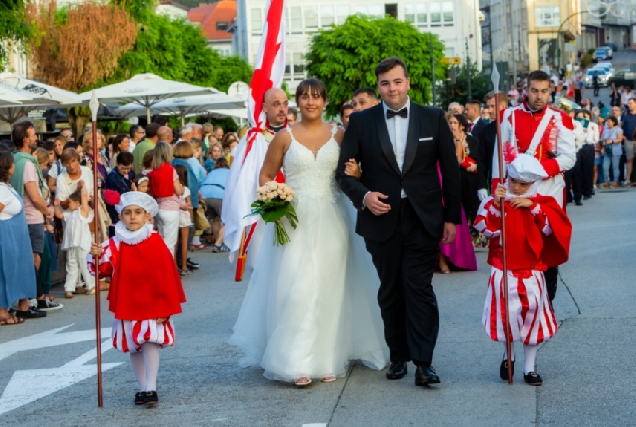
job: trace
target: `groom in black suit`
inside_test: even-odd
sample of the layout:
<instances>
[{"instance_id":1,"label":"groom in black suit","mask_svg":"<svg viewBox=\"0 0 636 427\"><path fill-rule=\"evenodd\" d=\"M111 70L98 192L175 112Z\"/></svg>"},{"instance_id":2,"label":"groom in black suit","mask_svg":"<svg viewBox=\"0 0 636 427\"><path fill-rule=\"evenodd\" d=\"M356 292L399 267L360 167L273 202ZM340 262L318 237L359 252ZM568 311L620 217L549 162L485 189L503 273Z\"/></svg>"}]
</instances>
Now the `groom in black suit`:
<instances>
[{"instance_id":1,"label":"groom in black suit","mask_svg":"<svg viewBox=\"0 0 636 427\"><path fill-rule=\"evenodd\" d=\"M375 71L382 103L367 110L352 114L342 144L336 178L345 194L351 199L358 211L356 232L363 237L378 272L381 283L378 298L384 325L385 338L390 351L391 364L386 375L388 379L401 379L407 372L407 362L412 360L417 367L415 381L416 385L426 385L441 382L431 365L439 327L439 313L436 298L431 282L435 267L440 243L451 243L455 236L455 224L461 224L460 174L452 135L442 110L421 106L409 100L410 81L406 66L400 58L388 58L378 64ZM362 173L360 179L345 174L345 163L352 158L361 166ZM442 185L438 172L438 163L442 178Z\"/></svg>"}]
</instances>

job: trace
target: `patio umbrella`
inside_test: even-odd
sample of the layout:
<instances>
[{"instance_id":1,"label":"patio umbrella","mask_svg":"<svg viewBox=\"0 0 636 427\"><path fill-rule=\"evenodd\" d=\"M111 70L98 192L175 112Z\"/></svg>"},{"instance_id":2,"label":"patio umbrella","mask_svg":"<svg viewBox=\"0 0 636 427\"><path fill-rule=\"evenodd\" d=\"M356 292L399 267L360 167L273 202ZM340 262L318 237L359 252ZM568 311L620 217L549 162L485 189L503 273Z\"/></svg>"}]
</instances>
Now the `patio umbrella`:
<instances>
[{"instance_id":1,"label":"patio umbrella","mask_svg":"<svg viewBox=\"0 0 636 427\"><path fill-rule=\"evenodd\" d=\"M213 93L215 90L180 82L164 79L156 75L149 73L139 74L126 81L96 89L97 96L101 103L114 102L122 102L135 103L141 105L145 110L148 122L150 124L151 111L151 107L169 98L179 97L189 95L201 95ZM79 95L81 98L88 101L92 97L92 92L86 92Z\"/></svg>"},{"instance_id":2,"label":"patio umbrella","mask_svg":"<svg viewBox=\"0 0 636 427\"><path fill-rule=\"evenodd\" d=\"M0 83L0 121L4 121L12 125L20 119L27 116L29 112L44 107L58 104L57 101L39 95L14 88Z\"/></svg>"},{"instance_id":3,"label":"patio umbrella","mask_svg":"<svg viewBox=\"0 0 636 427\"><path fill-rule=\"evenodd\" d=\"M4 72L0 74L0 83L7 85L19 90L58 102L62 106L66 107L87 104L88 100L83 100L78 94L33 80L22 77L14 73L8 72Z\"/></svg>"},{"instance_id":4,"label":"patio umbrella","mask_svg":"<svg viewBox=\"0 0 636 427\"><path fill-rule=\"evenodd\" d=\"M227 95L219 92L214 89L209 90L217 92L204 95L196 95L184 97L175 97L161 101L149 108L149 111L156 114L178 115L181 119L183 125L187 116L200 115L210 110L226 110L231 111L236 110L236 116L241 116L241 110L245 110L245 103L243 99ZM139 103L131 103L117 109L116 113L126 116L138 114L144 111L146 107Z\"/></svg>"}]
</instances>

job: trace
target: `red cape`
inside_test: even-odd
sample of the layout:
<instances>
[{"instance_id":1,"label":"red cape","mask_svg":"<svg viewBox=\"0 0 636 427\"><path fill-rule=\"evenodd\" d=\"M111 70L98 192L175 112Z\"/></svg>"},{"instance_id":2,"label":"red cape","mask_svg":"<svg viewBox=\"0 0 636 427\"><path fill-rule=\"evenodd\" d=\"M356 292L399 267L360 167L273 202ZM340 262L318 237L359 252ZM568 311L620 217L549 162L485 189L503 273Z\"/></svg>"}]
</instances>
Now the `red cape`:
<instances>
[{"instance_id":1,"label":"red cape","mask_svg":"<svg viewBox=\"0 0 636 427\"><path fill-rule=\"evenodd\" d=\"M569 248L572 230L572 226L566 214L553 197L539 195L531 199L538 203L545 214L552 232L548 237L538 228L530 209L514 209L508 201L505 208L507 268L512 271L518 270L535 269L539 266L552 267L565 263L569 257ZM491 245L491 249L489 253L489 265L501 265L501 247L497 238L497 243Z\"/></svg>"},{"instance_id":2,"label":"red cape","mask_svg":"<svg viewBox=\"0 0 636 427\"><path fill-rule=\"evenodd\" d=\"M109 310L114 313L115 318L121 320L145 320L171 316L182 312L180 304L186 302L181 280L171 253L158 233L153 232L148 239L138 244L132 245L121 242L117 258L113 260L114 273L111 281L108 298L109 302ZM114 245L112 238L109 244Z\"/></svg>"}]
</instances>

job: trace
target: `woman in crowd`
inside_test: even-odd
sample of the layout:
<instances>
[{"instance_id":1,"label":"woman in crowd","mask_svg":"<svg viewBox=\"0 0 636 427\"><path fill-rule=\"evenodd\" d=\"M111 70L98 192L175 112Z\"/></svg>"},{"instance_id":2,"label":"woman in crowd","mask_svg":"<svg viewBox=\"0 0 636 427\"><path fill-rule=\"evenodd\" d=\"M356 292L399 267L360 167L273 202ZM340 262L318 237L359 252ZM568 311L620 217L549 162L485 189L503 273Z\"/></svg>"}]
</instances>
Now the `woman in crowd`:
<instances>
[{"instance_id":1,"label":"woman in crowd","mask_svg":"<svg viewBox=\"0 0 636 427\"><path fill-rule=\"evenodd\" d=\"M236 137L232 132L226 133L221 142L224 151L224 155L226 159L231 164L233 153L233 149L238 145L238 141Z\"/></svg>"},{"instance_id":2,"label":"woman in crowd","mask_svg":"<svg viewBox=\"0 0 636 427\"><path fill-rule=\"evenodd\" d=\"M66 138L59 136L53 140L53 148L55 159L52 164L49 168L47 183L53 197L56 190L56 180L59 175L63 172L63 166L61 161L61 157L64 147L66 143Z\"/></svg>"},{"instance_id":3,"label":"woman in crowd","mask_svg":"<svg viewBox=\"0 0 636 427\"><path fill-rule=\"evenodd\" d=\"M114 169L117 165L117 157L118 153L123 152L129 152L130 144L130 137L126 134L118 134L114 139L112 143L112 147L111 156L109 164L110 170Z\"/></svg>"},{"instance_id":4,"label":"woman in crowd","mask_svg":"<svg viewBox=\"0 0 636 427\"><path fill-rule=\"evenodd\" d=\"M171 146L164 142L158 142L153 151L152 171L148 172L150 193L156 200L159 208L158 213L155 218L155 223L159 233L174 256L176 248L179 230L179 221L180 197L183 193L183 189L179 181L178 175L171 165L173 159Z\"/></svg>"},{"instance_id":5,"label":"woman in crowd","mask_svg":"<svg viewBox=\"0 0 636 427\"><path fill-rule=\"evenodd\" d=\"M214 169L217 162L221 157L223 153L223 149L220 143L216 142L210 144L210 147L207 153L205 162L204 167L207 173L210 173Z\"/></svg>"},{"instance_id":6,"label":"woman in crowd","mask_svg":"<svg viewBox=\"0 0 636 427\"><path fill-rule=\"evenodd\" d=\"M0 278L0 325L5 326L19 324L24 322L19 313L29 313L29 298L36 297L36 282L31 245L22 199L9 184L12 175L15 169L13 157L9 151L0 151L0 270L2 274ZM14 301L18 301L18 316L9 313L8 309Z\"/></svg>"},{"instance_id":7,"label":"woman in crowd","mask_svg":"<svg viewBox=\"0 0 636 427\"><path fill-rule=\"evenodd\" d=\"M623 137L622 131L620 127L618 127L618 121L616 117L611 116L607 118L607 123L603 132L602 143L604 151L604 157L603 168L605 181L601 186L601 188L618 188L619 170L619 162L622 155L622 149L621 144ZM613 182L609 186L610 177L609 173L610 169L611 164L613 175Z\"/></svg>"},{"instance_id":8,"label":"woman in crowd","mask_svg":"<svg viewBox=\"0 0 636 427\"><path fill-rule=\"evenodd\" d=\"M98 183L99 188L104 188L106 176L108 175L108 161L104 155L101 152L104 147L104 137L98 130L97 135L97 155ZM92 132L90 131L84 134L82 145L83 146L84 156L82 162L81 161L82 166L86 166L92 170L93 161L95 157L93 151L93 147Z\"/></svg>"},{"instance_id":9,"label":"woman in crowd","mask_svg":"<svg viewBox=\"0 0 636 427\"><path fill-rule=\"evenodd\" d=\"M172 166L181 165L187 168L187 175L188 187L190 191L190 200L194 214L193 222L197 224L196 217L201 214L197 212L199 205L199 188L205 177L204 171L198 171L198 168L202 166L193 158L194 154L194 149L191 143L186 141L181 141L174 146L173 153L173 157ZM194 225L190 230L189 246L196 250L204 250L208 248L205 244L200 243L199 236L194 240ZM192 163L193 159L195 164Z\"/></svg>"},{"instance_id":10,"label":"woman in crowd","mask_svg":"<svg viewBox=\"0 0 636 427\"><path fill-rule=\"evenodd\" d=\"M228 252L229 248L223 243L224 233L224 227L221 221L222 205L226 184L229 174L229 164L225 158L221 157L217 161L215 167L207 176L200 189L201 194L205 200L207 208L208 215L212 221L211 225L214 241L212 252L218 253L221 252Z\"/></svg>"}]
</instances>

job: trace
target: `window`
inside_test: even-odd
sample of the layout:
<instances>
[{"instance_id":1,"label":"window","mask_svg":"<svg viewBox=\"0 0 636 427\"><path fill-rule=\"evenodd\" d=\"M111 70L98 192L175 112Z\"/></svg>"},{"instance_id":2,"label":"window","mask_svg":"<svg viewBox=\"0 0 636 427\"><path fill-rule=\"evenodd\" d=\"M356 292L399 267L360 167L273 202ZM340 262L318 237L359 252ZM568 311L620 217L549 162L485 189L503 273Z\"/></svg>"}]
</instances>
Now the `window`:
<instances>
[{"instance_id":1,"label":"window","mask_svg":"<svg viewBox=\"0 0 636 427\"><path fill-rule=\"evenodd\" d=\"M384 7L384 14L392 17L397 19L398 15L397 8L397 4L385 4Z\"/></svg>"},{"instance_id":2,"label":"window","mask_svg":"<svg viewBox=\"0 0 636 427\"><path fill-rule=\"evenodd\" d=\"M426 10L426 3L418 3L416 4L406 4L404 8L404 17L405 21L409 22L419 27L427 27L428 17Z\"/></svg>"},{"instance_id":3,"label":"window","mask_svg":"<svg viewBox=\"0 0 636 427\"><path fill-rule=\"evenodd\" d=\"M291 7L290 11L290 15L291 31L294 34L298 34L302 33L303 26L302 25L302 14L301 7Z\"/></svg>"},{"instance_id":4,"label":"window","mask_svg":"<svg viewBox=\"0 0 636 427\"><path fill-rule=\"evenodd\" d=\"M544 27L558 27L560 24L560 6L542 6L535 8L535 26L539 28Z\"/></svg>"},{"instance_id":5,"label":"window","mask_svg":"<svg viewBox=\"0 0 636 427\"><path fill-rule=\"evenodd\" d=\"M369 5L369 15L375 17L379 18L383 18L384 16L384 5L380 4L372 4L374 5Z\"/></svg>"},{"instance_id":6,"label":"window","mask_svg":"<svg viewBox=\"0 0 636 427\"><path fill-rule=\"evenodd\" d=\"M431 3L430 6L431 26L436 27L441 25L441 4L439 3Z\"/></svg>"},{"instance_id":7,"label":"window","mask_svg":"<svg viewBox=\"0 0 636 427\"><path fill-rule=\"evenodd\" d=\"M288 76L290 75L291 65L291 54L288 50L286 53L285 70L285 75Z\"/></svg>"},{"instance_id":8,"label":"window","mask_svg":"<svg viewBox=\"0 0 636 427\"><path fill-rule=\"evenodd\" d=\"M228 28L228 22L226 21L217 21L216 26L216 30L221 31L226 31Z\"/></svg>"},{"instance_id":9,"label":"window","mask_svg":"<svg viewBox=\"0 0 636 427\"><path fill-rule=\"evenodd\" d=\"M342 4L337 6L337 24L339 25L343 24L346 20L350 13L350 9L348 4Z\"/></svg>"},{"instance_id":10,"label":"window","mask_svg":"<svg viewBox=\"0 0 636 427\"><path fill-rule=\"evenodd\" d=\"M368 6L366 5L355 5L355 9L354 13L357 14L368 14Z\"/></svg>"},{"instance_id":11,"label":"window","mask_svg":"<svg viewBox=\"0 0 636 427\"><path fill-rule=\"evenodd\" d=\"M318 6L305 6L304 9L305 28L309 30L316 30L318 27Z\"/></svg>"},{"instance_id":12,"label":"window","mask_svg":"<svg viewBox=\"0 0 636 427\"><path fill-rule=\"evenodd\" d=\"M330 27L334 22L335 24L334 7L331 5L323 5L320 9L321 21L321 25L324 29L324 27Z\"/></svg>"},{"instance_id":13,"label":"window","mask_svg":"<svg viewBox=\"0 0 636 427\"><path fill-rule=\"evenodd\" d=\"M444 26L452 26L453 24L453 2L444 2L443 5L443 18Z\"/></svg>"},{"instance_id":14,"label":"window","mask_svg":"<svg viewBox=\"0 0 636 427\"><path fill-rule=\"evenodd\" d=\"M259 8L252 8L251 11L251 22L252 34L261 34L262 32L263 23L262 10Z\"/></svg>"},{"instance_id":15,"label":"window","mask_svg":"<svg viewBox=\"0 0 636 427\"><path fill-rule=\"evenodd\" d=\"M294 72L295 74L304 73L304 60L302 56L302 53L293 53L293 64Z\"/></svg>"},{"instance_id":16,"label":"window","mask_svg":"<svg viewBox=\"0 0 636 427\"><path fill-rule=\"evenodd\" d=\"M446 47L445 52L445 56L448 57L454 57L455 55L455 48L453 47Z\"/></svg>"}]
</instances>

